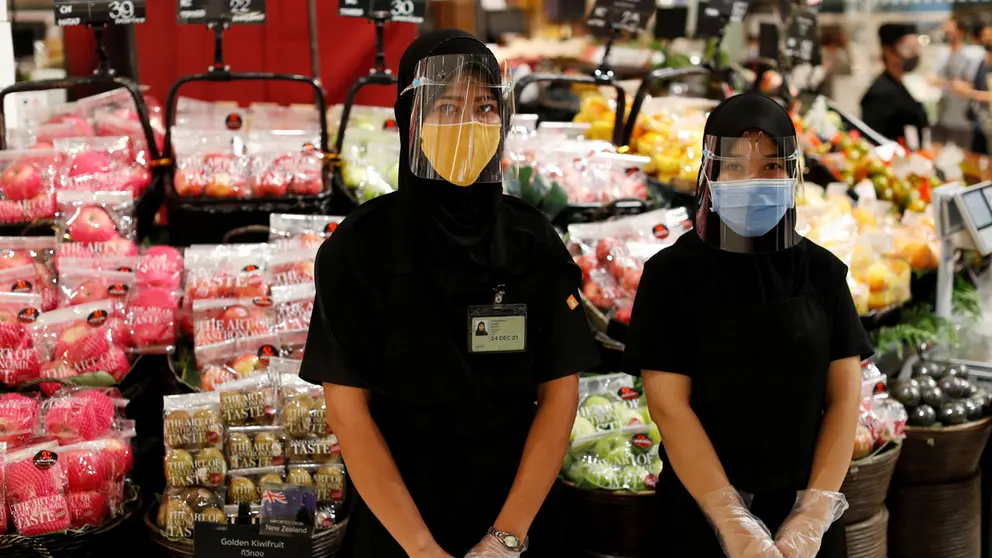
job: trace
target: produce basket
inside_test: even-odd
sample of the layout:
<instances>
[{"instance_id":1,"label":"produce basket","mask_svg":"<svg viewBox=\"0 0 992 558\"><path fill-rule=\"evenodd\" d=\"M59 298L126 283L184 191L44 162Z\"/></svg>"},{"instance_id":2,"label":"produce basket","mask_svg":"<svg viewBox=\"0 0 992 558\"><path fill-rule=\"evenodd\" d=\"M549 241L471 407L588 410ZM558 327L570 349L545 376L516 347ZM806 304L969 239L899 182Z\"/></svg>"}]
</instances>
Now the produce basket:
<instances>
[{"instance_id":1,"label":"produce basket","mask_svg":"<svg viewBox=\"0 0 992 558\"><path fill-rule=\"evenodd\" d=\"M586 555L620 556L634 558L654 556L653 549L656 545L654 532L657 525L657 506L654 492L636 493L581 489L567 481L563 481L564 489L563 493L564 509L570 514L569 523L576 526L588 524L594 518L597 528L586 530L582 538Z\"/></svg>"},{"instance_id":2,"label":"produce basket","mask_svg":"<svg viewBox=\"0 0 992 558\"><path fill-rule=\"evenodd\" d=\"M888 558L887 541L887 531L889 520L889 511L883 506L878 512L866 520L855 523L849 523L845 526L847 543L848 558Z\"/></svg>"},{"instance_id":3,"label":"produce basket","mask_svg":"<svg viewBox=\"0 0 992 558\"><path fill-rule=\"evenodd\" d=\"M6 98L11 94L27 92L36 92L95 86L108 89L124 88L132 98L146 142L151 174L151 182L142 192L139 198L135 200L135 218L137 222L137 232L139 240L146 237L154 225L154 219L163 201L163 178L166 173L159 164L160 156L151 124L147 106L138 85L129 79L102 73L98 73L91 76L59 79L19 82L0 90L0 149L7 149L6 137L7 131L4 109ZM39 230L51 231L54 227L54 219L46 219L28 223L0 225L0 236L37 235Z\"/></svg>"},{"instance_id":4,"label":"produce basket","mask_svg":"<svg viewBox=\"0 0 992 558\"><path fill-rule=\"evenodd\" d=\"M54 533L32 537L25 537L18 535L0 535L0 554L6 558L103 558L117 554L122 537L127 537L130 526L125 526L133 516L135 511L141 507L140 494L137 486L127 483L123 514L97 527L89 527L83 530L75 530L62 533Z\"/></svg>"},{"instance_id":5,"label":"produce basket","mask_svg":"<svg viewBox=\"0 0 992 558\"><path fill-rule=\"evenodd\" d=\"M162 534L154 519L157 513L158 504L152 504L144 515L144 523L149 536L154 543L157 554L160 558L188 558L193 556L193 545L191 540L173 540L166 537ZM345 519L332 528L318 532L312 539L312 552L307 558L332 558L337 555L340 550L349 520Z\"/></svg>"},{"instance_id":6,"label":"produce basket","mask_svg":"<svg viewBox=\"0 0 992 558\"><path fill-rule=\"evenodd\" d=\"M165 168L165 197L171 245L182 246L197 243L220 243L227 231L244 226L268 224L269 213L325 214L329 209L332 196L329 146L326 109L323 89L314 79L301 75L266 73L234 73L218 68L205 73L186 76L173 85L168 95L165 108L166 131L163 156L169 163ZM317 148L324 162L322 169L323 192L313 195L287 195L274 198L235 199L181 196L176 191L174 183L175 162L173 158L172 129L176 119L178 94L182 87L190 83L203 81L226 83L240 81L270 81L306 84L313 89L319 119L320 144Z\"/></svg>"},{"instance_id":7,"label":"produce basket","mask_svg":"<svg viewBox=\"0 0 992 558\"><path fill-rule=\"evenodd\" d=\"M622 86L616 80L611 72L604 72L600 68L591 75L569 75L549 73L534 73L523 76L515 83L513 93L515 99L519 99L524 91L529 85L537 83L546 83L579 84L608 87L617 91L614 128L611 141L618 147L624 145L624 126L626 111L626 93Z\"/></svg>"},{"instance_id":8,"label":"produce basket","mask_svg":"<svg viewBox=\"0 0 992 558\"><path fill-rule=\"evenodd\" d=\"M846 496L850 506L843 516L844 521L847 525L858 524L865 522L878 515L883 507L896 464L900 454L901 446L897 445L880 453L852 463L840 491Z\"/></svg>"},{"instance_id":9,"label":"produce basket","mask_svg":"<svg viewBox=\"0 0 992 558\"><path fill-rule=\"evenodd\" d=\"M909 426L905 428L906 438L903 443L902 454L896 465L894 478L896 483L904 485L918 485L954 482L969 478L978 470L981 457L992 430L992 418L985 418L978 421L950 427L919 427Z\"/></svg>"},{"instance_id":10,"label":"produce basket","mask_svg":"<svg viewBox=\"0 0 992 558\"><path fill-rule=\"evenodd\" d=\"M910 486L893 485L887 503L890 513L888 546L890 558L976 558L980 557L981 535L981 507L980 474L976 474L965 480L953 483Z\"/></svg>"}]
</instances>

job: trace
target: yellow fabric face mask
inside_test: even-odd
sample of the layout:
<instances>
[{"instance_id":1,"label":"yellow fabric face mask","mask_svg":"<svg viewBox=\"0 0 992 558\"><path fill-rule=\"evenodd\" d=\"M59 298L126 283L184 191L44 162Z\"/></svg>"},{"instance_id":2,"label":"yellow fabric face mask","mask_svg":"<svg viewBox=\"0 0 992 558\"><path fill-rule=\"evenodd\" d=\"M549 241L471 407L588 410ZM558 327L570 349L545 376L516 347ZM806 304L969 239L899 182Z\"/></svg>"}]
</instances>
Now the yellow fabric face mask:
<instances>
[{"instance_id":1,"label":"yellow fabric face mask","mask_svg":"<svg viewBox=\"0 0 992 558\"><path fill-rule=\"evenodd\" d=\"M431 124L425 123L421 125L421 148L436 172L447 181L458 186L470 186L475 182L497 152L500 143L502 126L498 124L493 125L476 122L468 122L457 124Z\"/></svg>"}]
</instances>

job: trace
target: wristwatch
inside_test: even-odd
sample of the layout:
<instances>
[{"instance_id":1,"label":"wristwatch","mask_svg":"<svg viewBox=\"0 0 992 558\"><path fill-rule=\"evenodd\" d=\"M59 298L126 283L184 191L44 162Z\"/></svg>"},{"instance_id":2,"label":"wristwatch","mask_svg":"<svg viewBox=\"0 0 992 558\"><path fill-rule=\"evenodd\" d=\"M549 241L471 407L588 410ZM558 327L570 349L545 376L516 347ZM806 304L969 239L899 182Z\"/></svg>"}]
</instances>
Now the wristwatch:
<instances>
[{"instance_id":1,"label":"wristwatch","mask_svg":"<svg viewBox=\"0 0 992 558\"><path fill-rule=\"evenodd\" d=\"M488 534L500 542L503 546L512 551L521 553L527 550L529 540L526 538L522 541L516 536L510 533L498 530L491 526L488 530Z\"/></svg>"}]
</instances>

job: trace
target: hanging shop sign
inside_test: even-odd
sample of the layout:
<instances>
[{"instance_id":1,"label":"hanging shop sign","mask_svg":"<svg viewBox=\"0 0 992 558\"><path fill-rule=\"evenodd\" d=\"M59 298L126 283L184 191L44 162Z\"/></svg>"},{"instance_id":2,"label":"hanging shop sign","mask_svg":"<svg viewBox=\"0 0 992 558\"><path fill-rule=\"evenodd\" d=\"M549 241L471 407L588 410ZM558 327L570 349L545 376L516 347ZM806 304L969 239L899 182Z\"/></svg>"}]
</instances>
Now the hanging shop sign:
<instances>
[{"instance_id":1,"label":"hanging shop sign","mask_svg":"<svg viewBox=\"0 0 992 558\"><path fill-rule=\"evenodd\" d=\"M821 55L817 27L817 17L815 11L802 7L795 7L787 29L783 52L784 59L795 64L810 64L815 66L821 64Z\"/></svg>"},{"instance_id":2,"label":"hanging shop sign","mask_svg":"<svg viewBox=\"0 0 992 558\"><path fill-rule=\"evenodd\" d=\"M264 24L266 19L266 0L177 0L177 22L181 24L203 24L211 22L222 21L232 24Z\"/></svg>"},{"instance_id":3,"label":"hanging shop sign","mask_svg":"<svg viewBox=\"0 0 992 558\"><path fill-rule=\"evenodd\" d=\"M597 0L586 20L586 25L592 32L600 36L612 36L615 30L637 32L645 28L656 9L654 0Z\"/></svg>"},{"instance_id":4,"label":"hanging shop sign","mask_svg":"<svg viewBox=\"0 0 992 558\"><path fill-rule=\"evenodd\" d=\"M396 22L419 23L423 21L426 15L426 0L339 0L339 16L372 19L375 14L386 14L388 20Z\"/></svg>"},{"instance_id":5,"label":"hanging shop sign","mask_svg":"<svg viewBox=\"0 0 992 558\"><path fill-rule=\"evenodd\" d=\"M117 25L127 25L140 24L146 22L146 0L53 0L53 7L56 24L62 27L110 24Z\"/></svg>"}]
</instances>

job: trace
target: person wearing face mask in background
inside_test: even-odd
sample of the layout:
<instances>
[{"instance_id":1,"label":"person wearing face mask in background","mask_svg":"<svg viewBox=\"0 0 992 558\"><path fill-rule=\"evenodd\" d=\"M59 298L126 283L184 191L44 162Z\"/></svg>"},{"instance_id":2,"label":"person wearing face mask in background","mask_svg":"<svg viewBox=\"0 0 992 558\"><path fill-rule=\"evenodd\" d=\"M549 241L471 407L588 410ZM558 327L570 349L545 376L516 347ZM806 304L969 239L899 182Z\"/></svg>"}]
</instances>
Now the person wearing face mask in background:
<instances>
[{"instance_id":1,"label":"person wearing face mask in background","mask_svg":"<svg viewBox=\"0 0 992 558\"><path fill-rule=\"evenodd\" d=\"M359 497L351 516L340 558L513 558L529 546L527 557L555 557L561 537L556 536L544 505L560 470L577 407L577 373L598 364L598 353L579 300L580 271L546 217L520 200L502 195L503 150L512 112L512 89L503 69L485 45L462 30L437 30L415 40L401 58L395 114L402 147L398 191L367 202L346 218L316 257L316 297L300 376L324 386L328 421L339 440L347 471Z\"/></svg>"},{"instance_id":2,"label":"person wearing face mask in background","mask_svg":"<svg viewBox=\"0 0 992 558\"><path fill-rule=\"evenodd\" d=\"M944 37L946 48L936 61L932 72L928 77L928 83L942 89L936 121L933 127L933 141L941 144L952 143L963 149L968 149L972 146L974 123L969 117L969 100L954 92L954 84L957 80L972 83L985 54L984 49L973 45L966 44L967 29L959 19L951 18L944 24Z\"/></svg>"},{"instance_id":3,"label":"person wearing face mask in background","mask_svg":"<svg viewBox=\"0 0 992 558\"><path fill-rule=\"evenodd\" d=\"M922 104L917 101L903 84L904 75L916 69L919 64L919 48L918 35L914 25L890 23L880 26L878 33L882 49L882 58L885 70L873 83L861 100L861 119L871 128L885 137L894 141L905 138L908 127L918 141L922 141L923 131L930 125Z\"/></svg>"},{"instance_id":4,"label":"person wearing face mask in background","mask_svg":"<svg viewBox=\"0 0 992 558\"><path fill-rule=\"evenodd\" d=\"M987 155L992 154L990 147L990 137L992 137L992 107L990 107L990 82L992 82L992 24L986 24L978 34L980 45L986 50L986 56L982 64L977 71L973 83L962 80L954 81L951 86L952 92L970 101L969 115L974 125L974 136L971 147L972 151L978 154Z\"/></svg>"},{"instance_id":5,"label":"person wearing face mask in background","mask_svg":"<svg viewBox=\"0 0 992 558\"><path fill-rule=\"evenodd\" d=\"M847 555L843 523L836 523L848 505L839 491L849 466L858 419L861 384L860 361L873 353L847 285L848 268L830 252L803 238L797 229L802 191L802 155L789 112L762 95L741 93L717 106L706 120L694 215L694 229L647 261L636 297L626 342L624 370L642 376L650 413L662 434L664 468L656 485L661 514L657 530L657 556L704 558L843 558Z\"/></svg>"}]
</instances>

